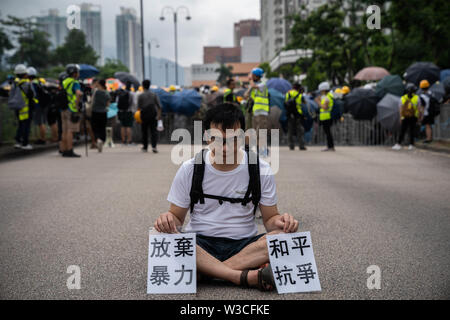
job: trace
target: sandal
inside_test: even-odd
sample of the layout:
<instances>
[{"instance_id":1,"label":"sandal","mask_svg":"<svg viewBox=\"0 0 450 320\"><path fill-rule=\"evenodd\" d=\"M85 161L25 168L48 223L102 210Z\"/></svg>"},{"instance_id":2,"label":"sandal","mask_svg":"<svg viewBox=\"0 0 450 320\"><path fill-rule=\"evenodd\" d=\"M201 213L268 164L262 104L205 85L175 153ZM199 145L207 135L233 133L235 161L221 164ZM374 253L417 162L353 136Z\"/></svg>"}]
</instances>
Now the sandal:
<instances>
[{"instance_id":1,"label":"sandal","mask_svg":"<svg viewBox=\"0 0 450 320\"><path fill-rule=\"evenodd\" d=\"M274 290L276 286L275 283L273 276L272 269L269 263L267 265L259 270L258 271L258 286L257 286L260 291L270 291Z\"/></svg>"}]
</instances>

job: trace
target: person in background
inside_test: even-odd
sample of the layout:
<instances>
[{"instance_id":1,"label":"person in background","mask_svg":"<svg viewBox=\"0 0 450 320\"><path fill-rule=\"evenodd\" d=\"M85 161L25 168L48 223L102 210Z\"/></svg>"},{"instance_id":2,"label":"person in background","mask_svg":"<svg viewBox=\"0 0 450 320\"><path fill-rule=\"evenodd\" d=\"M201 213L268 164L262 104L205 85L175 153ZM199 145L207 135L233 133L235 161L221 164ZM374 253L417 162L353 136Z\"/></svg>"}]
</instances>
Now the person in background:
<instances>
[{"instance_id":1,"label":"person in background","mask_svg":"<svg viewBox=\"0 0 450 320\"><path fill-rule=\"evenodd\" d=\"M142 150L143 152L147 152L148 146L148 131L150 128L151 135L151 139L152 149L153 153L157 153L157 140L158 136L157 127L157 121L161 119L162 107L159 98L156 94L149 90L151 84L150 80L147 79L142 82L143 90L144 90L138 97L138 101L137 106L140 111L142 123L141 125L142 131L142 141L143 145Z\"/></svg>"},{"instance_id":2,"label":"person in background","mask_svg":"<svg viewBox=\"0 0 450 320\"><path fill-rule=\"evenodd\" d=\"M412 83L408 83L406 87L406 94L402 96L399 105L401 120L401 129L398 141L392 148L394 150L401 150L401 145L403 141L406 131L408 131L410 140L408 150L413 150L414 148L415 133L417 121L422 119L421 107L421 103L418 95L415 94L416 90L416 86Z\"/></svg>"},{"instance_id":3,"label":"person in background","mask_svg":"<svg viewBox=\"0 0 450 320\"><path fill-rule=\"evenodd\" d=\"M93 97L92 108L92 127L97 144L98 151L102 152L104 142L106 141L107 109L110 103L110 96L106 88L106 83L104 79L100 79L97 84L97 89Z\"/></svg>"},{"instance_id":4,"label":"person in background","mask_svg":"<svg viewBox=\"0 0 450 320\"><path fill-rule=\"evenodd\" d=\"M331 112L333 107L334 101L333 95L330 91L330 86L328 82L323 82L319 84L318 90L320 91L320 95L317 96L315 100L320 107L320 111L319 118L320 123L323 127L327 140L327 147L321 151L335 151L333 137L331 131L332 120L331 116Z\"/></svg>"},{"instance_id":5,"label":"person in background","mask_svg":"<svg viewBox=\"0 0 450 320\"><path fill-rule=\"evenodd\" d=\"M117 93L117 104L119 112L118 113L118 118L121 124L121 137L123 145L131 144L132 140L132 136L133 116L132 108L134 103L134 93L131 92L131 82L127 81L125 89L119 89Z\"/></svg>"},{"instance_id":6,"label":"person in background","mask_svg":"<svg viewBox=\"0 0 450 320\"><path fill-rule=\"evenodd\" d=\"M42 145L46 143L46 115L47 103L46 94L39 79L37 77L37 70L33 67L29 67L27 70L28 77L35 97L35 102L34 106L33 115L34 124L38 127L39 131L39 139L33 142L38 145Z\"/></svg>"},{"instance_id":7,"label":"person in background","mask_svg":"<svg viewBox=\"0 0 450 320\"><path fill-rule=\"evenodd\" d=\"M429 89L430 86L428 80L422 80L420 83L420 87L424 93L420 94L421 103L423 106L422 111L423 109L423 119L421 124L425 126L426 138L425 143L431 143L433 139L432 125L434 124L435 112L435 107L438 102L431 91Z\"/></svg>"},{"instance_id":8,"label":"person in background","mask_svg":"<svg viewBox=\"0 0 450 320\"><path fill-rule=\"evenodd\" d=\"M18 122L18 126L15 138L16 142L17 143L13 146L17 149L32 150L33 148L29 143L29 138L34 102L34 94L29 81L27 73L27 69L24 64L20 64L15 67L14 72L16 76L11 91L11 95L14 87L19 89L25 104L21 109L16 111L16 115ZM10 99L12 98L10 95Z\"/></svg>"},{"instance_id":9,"label":"person in background","mask_svg":"<svg viewBox=\"0 0 450 320\"><path fill-rule=\"evenodd\" d=\"M227 89L225 89L223 96L223 103L227 103L238 104L237 99L233 91L235 88L235 80L231 78L226 81Z\"/></svg>"},{"instance_id":10,"label":"person in background","mask_svg":"<svg viewBox=\"0 0 450 320\"><path fill-rule=\"evenodd\" d=\"M298 138L298 141L300 150L306 150L304 139L304 121L305 121L303 113L302 106L305 102L305 98L303 96L303 89L300 83L294 83L293 89L286 93L285 99L285 103L287 108L288 118L288 132L289 146L290 150L295 150L296 138ZM290 102L293 102L291 107L289 106Z\"/></svg>"}]
</instances>

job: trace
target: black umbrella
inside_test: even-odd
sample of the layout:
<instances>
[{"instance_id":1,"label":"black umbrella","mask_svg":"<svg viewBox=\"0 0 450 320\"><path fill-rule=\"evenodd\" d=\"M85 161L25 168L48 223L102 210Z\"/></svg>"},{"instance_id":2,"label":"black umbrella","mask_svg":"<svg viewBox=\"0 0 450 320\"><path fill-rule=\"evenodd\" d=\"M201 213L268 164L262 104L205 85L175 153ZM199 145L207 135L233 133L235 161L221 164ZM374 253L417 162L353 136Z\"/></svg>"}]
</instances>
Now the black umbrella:
<instances>
[{"instance_id":1,"label":"black umbrella","mask_svg":"<svg viewBox=\"0 0 450 320\"><path fill-rule=\"evenodd\" d=\"M138 79L134 76L126 72L116 72L114 75L115 78L119 80L123 83L126 84L128 81L131 82L131 83L135 89L136 90L138 90L140 83Z\"/></svg>"},{"instance_id":2,"label":"black umbrella","mask_svg":"<svg viewBox=\"0 0 450 320\"><path fill-rule=\"evenodd\" d=\"M406 71L405 76L405 80L414 84L419 87L420 81L424 80L428 80L431 85L440 79L440 69L434 64L430 62L416 62L409 67Z\"/></svg>"},{"instance_id":3,"label":"black umbrella","mask_svg":"<svg viewBox=\"0 0 450 320\"><path fill-rule=\"evenodd\" d=\"M431 86L429 90L431 91L438 102L442 102L442 100L446 93L446 91L443 84L438 82L435 83L435 84Z\"/></svg>"},{"instance_id":4,"label":"black umbrella","mask_svg":"<svg viewBox=\"0 0 450 320\"><path fill-rule=\"evenodd\" d=\"M390 93L397 96L402 96L405 90L401 77L397 75L388 75L378 82L375 91L377 95L381 98L385 96L388 93Z\"/></svg>"},{"instance_id":5,"label":"black umbrella","mask_svg":"<svg viewBox=\"0 0 450 320\"><path fill-rule=\"evenodd\" d=\"M380 99L376 94L374 90L361 88L358 88L353 90L347 95L345 100L346 108L353 116L355 120L371 120L377 113L377 104Z\"/></svg>"}]
</instances>

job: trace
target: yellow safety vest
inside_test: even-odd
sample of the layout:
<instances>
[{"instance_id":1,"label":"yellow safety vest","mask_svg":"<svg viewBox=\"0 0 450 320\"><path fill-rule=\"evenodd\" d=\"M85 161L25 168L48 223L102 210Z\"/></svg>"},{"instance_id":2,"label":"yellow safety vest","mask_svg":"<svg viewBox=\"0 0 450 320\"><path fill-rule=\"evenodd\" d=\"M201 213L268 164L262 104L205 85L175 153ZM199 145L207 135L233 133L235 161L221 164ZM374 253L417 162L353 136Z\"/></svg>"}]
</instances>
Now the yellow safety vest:
<instances>
[{"instance_id":1,"label":"yellow safety vest","mask_svg":"<svg viewBox=\"0 0 450 320\"><path fill-rule=\"evenodd\" d=\"M25 102L25 106L21 109L18 111L19 121L23 121L29 119L29 109L30 111L29 104L29 100L23 90L21 90L21 93L23 98ZM24 83L29 83L29 80L27 79L20 79L16 78L15 81L16 86L18 87Z\"/></svg>"},{"instance_id":2,"label":"yellow safety vest","mask_svg":"<svg viewBox=\"0 0 450 320\"><path fill-rule=\"evenodd\" d=\"M66 90L68 102L68 107L70 111L75 113L79 111L78 110L76 104L76 94L72 91L73 86L76 81L73 77L67 77L63 82L63 86L64 90Z\"/></svg>"},{"instance_id":3,"label":"yellow safety vest","mask_svg":"<svg viewBox=\"0 0 450 320\"><path fill-rule=\"evenodd\" d=\"M236 97L233 93L233 91L231 89L227 88L224 92L223 101L224 103L229 101L226 100L227 96L231 94L233 98L232 101L233 102L237 102Z\"/></svg>"},{"instance_id":4,"label":"yellow safety vest","mask_svg":"<svg viewBox=\"0 0 450 320\"><path fill-rule=\"evenodd\" d=\"M298 97L296 99L296 107L299 114L302 115L303 113L301 104L302 102L302 94L299 94L300 93L296 90L293 89L286 93L286 96L285 101L287 101L291 99L291 98L295 98L298 94Z\"/></svg>"},{"instance_id":5,"label":"yellow safety vest","mask_svg":"<svg viewBox=\"0 0 450 320\"><path fill-rule=\"evenodd\" d=\"M329 100L328 109L326 110L321 107L320 110L319 120L322 121L330 120L331 118L331 114L332 108L334 104L333 95L331 92L328 92L326 96ZM322 98L321 102L321 106L325 104L325 98Z\"/></svg>"},{"instance_id":6,"label":"yellow safety vest","mask_svg":"<svg viewBox=\"0 0 450 320\"><path fill-rule=\"evenodd\" d=\"M259 89L252 90L251 94L251 98L252 98L254 102L253 109L253 115L257 111L261 110L266 112L269 113L269 95L267 87L265 87L262 93Z\"/></svg>"},{"instance_id":7,"label":"yellow safety vest","mask_svg":"<svg viewBox=\"0 0 450 320\"><path fill-rule=\"evenodd\" d=\"M416 118L419 118L419 108L418 110L419 96L414 94L413 93L413 97L410 99L407 94L401 97L401 101L402 105L408 100L412 101L411 102L410 108L412 107L414 110L414 114ZM401 117L401 119L404 119L404 117Z\"/></svg>"}]
</instances>

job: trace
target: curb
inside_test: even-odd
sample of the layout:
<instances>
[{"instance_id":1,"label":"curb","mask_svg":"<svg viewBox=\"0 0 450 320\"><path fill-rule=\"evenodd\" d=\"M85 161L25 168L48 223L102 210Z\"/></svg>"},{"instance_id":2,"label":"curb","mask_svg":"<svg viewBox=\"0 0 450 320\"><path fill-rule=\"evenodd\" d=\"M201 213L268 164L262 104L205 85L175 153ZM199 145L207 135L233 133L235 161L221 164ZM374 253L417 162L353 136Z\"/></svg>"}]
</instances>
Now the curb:
<instances>
[{"instance_id":1,"label":"curb","mask_svg":"<svg viewBox=\"0 0 450 320\"><path fill-rule=\"evenodd\" d=\"M450 148L442 147L438 147L430 145L428 145L420 143L421 144L417 143L416 142L415 146L420 149L430 151L441 153L443 153L450 154Z\"/></svg>"}]
</instances>

